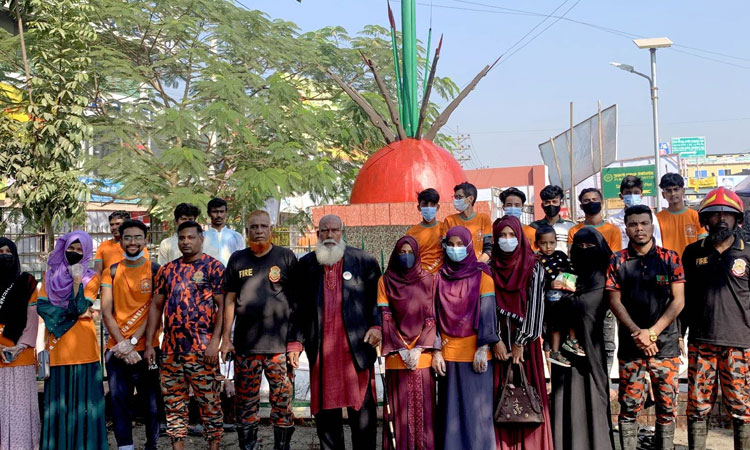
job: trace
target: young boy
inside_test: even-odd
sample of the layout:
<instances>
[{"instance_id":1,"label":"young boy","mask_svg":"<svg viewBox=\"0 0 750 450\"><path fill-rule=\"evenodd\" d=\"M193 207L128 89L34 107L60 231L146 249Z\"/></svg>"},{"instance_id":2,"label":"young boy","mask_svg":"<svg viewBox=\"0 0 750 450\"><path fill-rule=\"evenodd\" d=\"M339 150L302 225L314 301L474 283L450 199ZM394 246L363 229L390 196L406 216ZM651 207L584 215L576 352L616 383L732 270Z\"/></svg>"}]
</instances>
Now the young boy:
<instances>
[{"instance_id":1,"label":"young boy","mask_svg":"<svg viewBox=\"0 0 750 450\"><path fill-rule=\"evenodd\" d=\"M419 193L417 197L418 204L417 207L422 217L422 221L409 229L405 234L415 238L419 244L421 264L424 269L434 274L442 267L443 258L442 237L445 233L442 223L437 220L437 213L440 207L439 202L440 197L438 192L432 188L427 188Z\"/></svg>"},{"instance_id":2,"label":"young boy","mask_svg":"<svg viewBox=\"0 0 750 450\"><path fill-rule=\"evenodd\" d=\"M708 234L705 228L700 224L699 215L696 211L686 207L684 201L685 188L682 176L676 173L667 173L661 178L659 186L662 191L662 196L669 204L668 208L656 214L662 233L663 247L675 251L681 255L686 247Z\"/></svg>"},{"instance_id":3,"label":"young boy","mask_svg":"<svg viewBox=\"0 0 750 450\"><path fill-rule=\"evenodd\" d=\"M481 262L485 262L489 261L492 249L492 222L487 214L475 212L474 207L477 196L477 190L475 186L468 182L464 182L454 187L454 207L459 213L448 216L443 222L444 226L443 233L445 233L451 228L455 226L464 226L471 232L473 245L477 259Z\"/></svg>"},{"instance_id":4,"label":"young boy","mask_svg":"<svg viewBox=\"0 0 750 450\"><path fill-rule=\"evenodd\" d=\"M556 250L557 245L556 230L550 226L542 226L536 230L535 241L536 245L539 249L539 258L545 270L545 321L550 339L551 352L547 358L550 363L570 368L570 362L560 351L561 333L560 329L566 325L568 315L565 313L569 308L564 296L565 291L574 291L576 285L557 280L562 273L565 277L571 271L570 262L567 256L563 251ZM572 327L568 327L568 337L562 345L562 349L577 356L585 356L585 352L578 343L575 335L575 331Z\"/></svg>"}]
</instances>

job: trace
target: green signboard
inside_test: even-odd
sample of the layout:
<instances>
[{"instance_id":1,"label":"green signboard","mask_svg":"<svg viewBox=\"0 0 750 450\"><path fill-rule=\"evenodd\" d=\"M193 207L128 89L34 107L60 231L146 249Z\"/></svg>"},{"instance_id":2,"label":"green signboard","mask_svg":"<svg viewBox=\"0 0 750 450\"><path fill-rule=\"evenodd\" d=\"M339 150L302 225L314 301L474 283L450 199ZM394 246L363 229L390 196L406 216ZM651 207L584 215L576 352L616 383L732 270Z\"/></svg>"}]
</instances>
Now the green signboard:
<instances>
[{"instance_id":1,"label":"green signboard","mask_svg":"<svg viewBox=\"0 0 750 450\"><path fill-rule=\"evenodd\" d=\"M654 169L654 165L644 165L642 166L619 167L605 168L602 171L602 180L603 194L605 199L612 198L618 198L620 193L620 185L624 177L628 175L634 175L640 177L643 183L643 196L650 196L652 197L656 195L656 187Z\"/></svg>"},{"instance_id":2,"label":"green signboard","mask_svg":"<svg viewBox=\"0 0 750 450\"><path fill-rule=\"evenodd\" d=\"M691 137L671 138L672 147L671 150L673 154L679 154L682 158L695 157L702 157L706 156L706 148L705 137Z\"/></svg>"}]
</instances>

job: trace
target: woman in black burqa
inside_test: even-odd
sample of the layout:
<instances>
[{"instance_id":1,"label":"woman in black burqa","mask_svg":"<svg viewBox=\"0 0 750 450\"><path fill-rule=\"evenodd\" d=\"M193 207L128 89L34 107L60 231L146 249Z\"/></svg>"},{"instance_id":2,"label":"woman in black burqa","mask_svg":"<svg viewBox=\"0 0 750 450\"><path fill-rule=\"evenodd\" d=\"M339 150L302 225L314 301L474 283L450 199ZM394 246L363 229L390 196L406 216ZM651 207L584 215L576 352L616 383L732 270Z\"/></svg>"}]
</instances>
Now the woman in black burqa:
<instances>
[{"instance_id":1,"label":"woman in black burqa","mask_svg":"<svg viewBox=\"0 0 750 450\"><path fill-rule=\"evenodd\" d=\"M576 291L572 296L572 314L568 315L576 330L579 341L585 351L586 357L571 357L571 368L553 365L551 372L552 391L550 399L555 450L613 450L614 446L611 424L609 387L610 382L606 369L606 353L604 345L603 324L609 305L605 286L607 269L612 252L603 236L593 228L583 227L574 237L570 252L570 259L577 278Z\"/></svg>"}]
</instances>

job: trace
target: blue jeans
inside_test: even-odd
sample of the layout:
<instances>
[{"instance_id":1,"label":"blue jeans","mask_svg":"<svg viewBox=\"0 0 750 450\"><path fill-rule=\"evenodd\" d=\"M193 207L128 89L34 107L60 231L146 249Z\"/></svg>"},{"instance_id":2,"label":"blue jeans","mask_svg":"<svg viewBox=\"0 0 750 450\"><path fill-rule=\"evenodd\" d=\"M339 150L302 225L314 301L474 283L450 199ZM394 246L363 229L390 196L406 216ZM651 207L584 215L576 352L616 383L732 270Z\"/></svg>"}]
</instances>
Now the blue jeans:
<instances>
[{"instance_id":1,"label":"blue jeans","mask_svg":"<svg viewBox=\"0 0 750 450\"><path fill-rule=\"evenodd\" d=\"M112 409L115 438L119 449L132 449L133 444L132 431L133 414L132 405L134 398L134 389L138 391L138 396L144 404L146 435L147 440L145 450L156 450L159 433L157 398L160 392L159 370L148 370L148 363L143 359L134 365L128 365L121 359L116 357L112 351L108 350L105 355L105 361L108 377L109 387L112 404ZM139 352L142 358L144 352Z\"/></svg>"}]
</instances>

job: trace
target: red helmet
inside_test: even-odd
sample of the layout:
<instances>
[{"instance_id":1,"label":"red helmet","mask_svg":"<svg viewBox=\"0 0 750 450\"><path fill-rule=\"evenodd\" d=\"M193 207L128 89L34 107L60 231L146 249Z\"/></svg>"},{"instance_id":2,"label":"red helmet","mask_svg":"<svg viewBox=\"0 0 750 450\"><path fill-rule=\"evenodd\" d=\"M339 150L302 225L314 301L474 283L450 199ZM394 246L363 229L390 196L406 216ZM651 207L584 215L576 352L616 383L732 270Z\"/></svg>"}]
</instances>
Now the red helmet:
<instances>
[{"instance_id":1,"label":"red helmet","mask_svg":"<svg viewBox=\"0 0 750 450\"><path fill-rule=\"evenodd\" d=\"M739 196L734 192L723 187L720 187L709 192L702 201L699 207L699 213L710 212L732 212L740 215L740 216L744 214L744 208L743 203Z\"/></svg>"}]
</instances>

